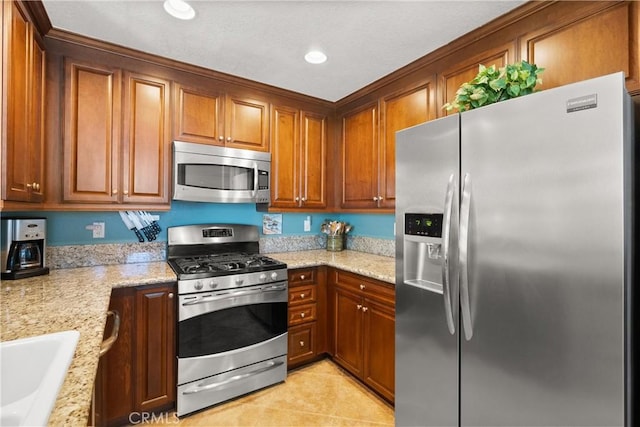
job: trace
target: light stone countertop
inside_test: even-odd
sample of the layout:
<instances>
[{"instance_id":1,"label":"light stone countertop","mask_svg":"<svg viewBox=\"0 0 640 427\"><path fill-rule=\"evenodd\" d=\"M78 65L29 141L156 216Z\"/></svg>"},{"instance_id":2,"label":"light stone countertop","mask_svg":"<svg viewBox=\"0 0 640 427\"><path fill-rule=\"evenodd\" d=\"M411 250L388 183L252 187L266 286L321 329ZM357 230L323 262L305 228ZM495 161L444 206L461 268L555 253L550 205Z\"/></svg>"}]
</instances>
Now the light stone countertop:
<instances>
[{"instance_id":1,"label":"light stone countertop","mask_svg":"<svg viewBox=\"0 0 640 427\"><path fill-rule=\"evenodd\" d=\"M270 257L286 263L289 268L296 268L326 265L366 276L390 283L395 285L395 258L348 250L337 252L333 252L323 249L317 250L264 254Z\"/></svg>"},{"instance_id":2,"label":"light stone countertop","mask_svg":"<svg viewBox=\"0 0 640 427\"><path fill-rule=\"evenodd\" d=\"M2 280L0 295L0 342L68 330L76 330L81 332L75 354L61 389L55 406L49 420L49 425L87 426L93 387L112 288L171 282L176 280L175 274L165 261L144 263L101 266L51 270L49 275L16 280ZM323 249L306 251L265 254L288 264L288 268L296 268L326 265L342 269L391 283L395 282L395 262L393 258L353 251L330 252Z\"/></svg>"},{"instance_id":3,"label":"light stone countertop","mask_svg":"<svg viewBox=\"0 0 640 427\"><path fill-rule=\"evenodd\" d=\"M52 270L48 275L16 280L2 280L0 291L0 340L4 341L69 330L78 330L80 335L75 354L68 371L49 420L49 426L87 426L94 382L112 288L176 281L176 276L166 262L116 265Z\"/></svg>"}]
</instances>

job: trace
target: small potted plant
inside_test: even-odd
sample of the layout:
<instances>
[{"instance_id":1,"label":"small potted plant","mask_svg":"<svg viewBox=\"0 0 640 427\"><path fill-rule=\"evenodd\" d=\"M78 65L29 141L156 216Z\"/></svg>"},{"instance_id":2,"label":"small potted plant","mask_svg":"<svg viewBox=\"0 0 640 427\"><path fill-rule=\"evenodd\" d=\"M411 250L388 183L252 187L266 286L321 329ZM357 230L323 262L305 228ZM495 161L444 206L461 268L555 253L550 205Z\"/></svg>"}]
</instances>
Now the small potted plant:
<instances>
[{"instance_id":1,"label":"small potted plant","mask_svg":"<svg viewBox=\"0 0 640 427\"><path fill-rule=\"evenodd\" d=\"M540 76L544 70L524 60L518 63L508 65L499 69L494 65L487 67L480 65L478 74L474 79L460 86L453 101L445 104L442 108L448 111L456 109L461 112L509 99L533 93L536 85L542 82Z\"/></svg>"}]
</instances>

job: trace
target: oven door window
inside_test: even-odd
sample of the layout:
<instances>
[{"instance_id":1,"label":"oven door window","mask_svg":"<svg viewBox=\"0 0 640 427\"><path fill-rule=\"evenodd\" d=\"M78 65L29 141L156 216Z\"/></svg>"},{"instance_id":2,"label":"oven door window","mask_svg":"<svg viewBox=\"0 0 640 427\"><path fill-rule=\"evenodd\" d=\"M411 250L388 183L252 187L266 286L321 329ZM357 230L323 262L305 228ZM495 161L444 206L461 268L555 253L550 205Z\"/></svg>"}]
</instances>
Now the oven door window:
<instances>
[{"instance_id":1,"label":"oven door window","mask_svg":"<svg viewBox=\"0 0 640 427\"><path fill-rule=\"evenodd\" d=\"M255 191L255 172L254 168L224 165L210 164L194 164L184 163L178 165L177 176L178 184L193 187L220 190L245 191Z\"/></svg>"},{"instance_id":2,"label":"oven door window","mask_svg":"<svg viewBox=\"0 0 640 427\"><path fill-rule=\"evenodd\" d=\"M238 306L208 313L178 322L178 357L183 358L203 356L220 353L245 347L265 341L287 332L287 302L276 302Z\"/></svg>"}]
</instances>

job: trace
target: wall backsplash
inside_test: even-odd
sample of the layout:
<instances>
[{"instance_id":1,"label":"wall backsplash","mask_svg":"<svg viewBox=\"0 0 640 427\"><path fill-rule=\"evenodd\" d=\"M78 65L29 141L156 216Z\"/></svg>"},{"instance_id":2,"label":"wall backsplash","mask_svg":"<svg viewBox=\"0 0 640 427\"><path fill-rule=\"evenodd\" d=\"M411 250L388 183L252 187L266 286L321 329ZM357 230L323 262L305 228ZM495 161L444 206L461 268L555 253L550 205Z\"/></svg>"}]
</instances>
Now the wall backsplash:
<instances>
[{"instance_id":1,"label":"wall backsplash","mask_svg":"<svg viewBox=\"0 0 640 427\"><path fill-rule=\"evenodd\" d=\"M325 219L339 220L351 224L354 228L347 236L346 245L348 249L391 257L395 255L394 226L395 216L390 214L310 213L282 213L281 235L262 235L263 212L256 212L255 204L230 204L185 202L174 201L169 212L150 212L158 216L162 230L155 241L139 243L133 232L127 229L117 212L1 212L1 216L35 216L47 218L47 265L53 269L166 260L167 227L191 224L220 223L234 223L253 224L259 227L261 252L270 253L322 249L326 248L326 236L320 232L320 226ZM91 230L86 228L96 222L105 222L105 238L93 239ZM304 231L303 224L308 216L311 220L311 231Z\"/></svg>"},{"instance_id":2,"label":"wall backsplash","mask_svg":"<svg viewBox=\"0 0 640 427\"><path fill-rule=\"evenodd\" d=\"M149 243L118 243L104 244L51 246L47 250L47 266L52 269L61 269L104 265L162 261L166 260L166 242L153 242ZM303 236L261 237L260 242L260 251L267 254L272 253L322 249L326 248L326 235L321 235ZM346 240L346 249L392 257L395 255L395 244L394 240L355 236L348 236Z\"/></svg>"}]
</instances>

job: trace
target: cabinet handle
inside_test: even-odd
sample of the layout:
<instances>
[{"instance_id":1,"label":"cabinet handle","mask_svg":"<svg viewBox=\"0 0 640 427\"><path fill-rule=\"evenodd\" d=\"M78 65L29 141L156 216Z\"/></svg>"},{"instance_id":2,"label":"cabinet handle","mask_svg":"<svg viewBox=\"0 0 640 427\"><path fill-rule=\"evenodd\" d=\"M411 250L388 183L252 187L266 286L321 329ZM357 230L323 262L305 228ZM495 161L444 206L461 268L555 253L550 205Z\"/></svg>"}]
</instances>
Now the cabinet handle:
<instances>
[{"instance_id":1,"label":"cabinet handle","mask_svg":"<svg viewBox=\"0 0 640 427\"><path fill-rule=\"evenodd\" d=\"M368 307L363 307L362 310L364 312L366 312L368 309Z\"/></svg>"},{"instance_id":2,"label":"cabinet handle","mask_svg":"<svg viewBox=\"0 0 640 427\"><path fill-rule=\"evenodd\" d=\"M232 139L229 135L226 139L227 142L231 142L232 140Z\"/></svg>"},{"instance_id":3,"label":"cabinet handle","mask_svg":"<svg viewBox=\"0 0 640 427\"><path fill-rule=\"evenodd\" d=\"M361 290L364 290L365 289L365 285L364 284L360 284L359 286Z\"/></svg>"},{"instance_id":4,"label":"cabinet handle","mask_svg":"<svg viewBox=\"0 0 640 427\"><path fill-rule=\"evenodd\" d=\"M40 184L38 183L35 184L36 187L36 191L40 191Z\"/></svg>"},{"instance_id":5,"label":"cabinet handle","mask_svg":"<svg viewBox=\"0 0 640 427\"><path fill-rule=\"evenodd\" d=\"M26 183L26 187L29 189L32 189L33 185L33 184L28 183L27 185Z\"/></svg>"},{"instance_id":6,"label":"cabinet handle","mask_svg":"<svg viewBox=\"0 0 640 427\"><path fill-rule=\"evenodd\" d=\"M361 304L357 304L357 310L360 310L363 306Z\"/></svg>"},{"instance_id":7,"label":"cabinet handle","mask_svg":"<svg viewBox=\"0 0 640 427\"><path fill-rule=\"evenodd\" d=\"M295 199L296 202L299 202L300 198L296 196Z\"/></svg>"},{"instance_id":8,"label":"cabinet handle","mask_svg":"<svg viewBox=\"0 0 640 427\"><path fill-rule=\"evenodd\" d=\"M100 348L99 357L101 357L109 351L116 341L118 337L120 325L120 317L118 312L114 310L107 311L107 316L114 316L114 322L111 335L105 340L101 344Z\"/></svg>"},{"instance_id":9,"label":"cabinet handle","mask_svg":"<svg viewBox=\"0 0 640 427\"><path fill-rule=\"evenodd\" d=\"M300 298L305 298L305 294L303 292L301 295L300 293Z\"/></svg>"},{"instance_id":10,"label":"cabinet handle","mask_svg":"<svg viewBox=\"0 0 640 427\"><path fill-rule=\"evenodd\" d=\"M306 198L304 197L302 198L301 199L301 200L303 203L306 202Z\"/></svg>"},{"instance_id":11,"label":"cabinet handle","mask_svg":"<svg viewBox=\"0 0 640 427\"><path fill-rule=\"evenodd\" d=\"M305 275L304 274L300 276L300 279L303 280L305 279Z\"/></svg>"},{"instance_id":12,"label":"cabinet handle","mask_svg":"<svg viewBox=\"0 0 640 427\"><path fill-rule=\"evenodd\" d=\"M117 195L118 191L118 190L114 188L113 190L112 188L112 195Z\"/></svg>"},{"instance_id":13,"label":"cabinet handle","mask_svg":"<svg viewBox=\"0 0 640 427\"><path fill-rule=\"evenodd\" d=\"M377 202L378 201L378 197L376 196L375 196L372 198L374 199L372 200Z\"/></svg>"},{"instance_id":14,"label":"cabinet handle","mask_svg":"<svg viewBox=\"0 0 640 427\"><path fill-rule=\"evenodd\" d=\"M301 341L299 342L301 347L304 347L305 343L304 345L304 341Z\"/></svg>"},{"instance_id":15,"label":"cabinet handle","mask_svg":"<svg viewBox=\"0 0 640 427\"><path fill-rule=\"evenodd\" d=\"M174 295L173 293L169 293L168 296L169 299L173 299Z\"/></svg>"},{"instance_id":16,"label":"cabinet handle","mask_svg":"<svg viewBox=\"0 0 640 427\"><path fill-rule=\"evenodd\" d=\"M219 141L224 141L224 136L222 135L221 134L218 138Z\"/></svg>"},{"instance_id":17,"label":"cabinet handle","mask_svg":"<svg viewBox=\"0 0 640 427\"><path fill-rule=\"evenodd\" d=\"M305 313L303 312L304 313L300 313L301 318L304 318L305 317Z\"/></svg>"},{"instance_id":18,"label":"cabinet handle","mask_svg":"<svg viewBox=\"0 0 640 427\"><path fill-rule=\"evenodd\" d=\"M127 196L128 195L128 191L124 191L123 194L123 195Z\"/></svg>"}]
</instances>

